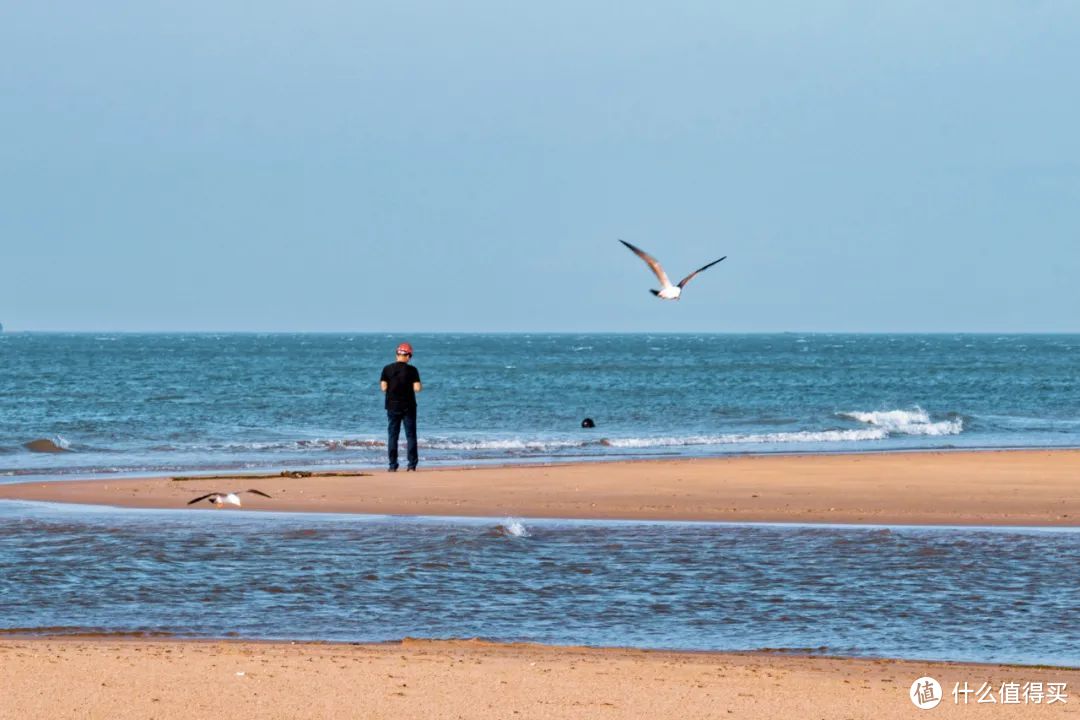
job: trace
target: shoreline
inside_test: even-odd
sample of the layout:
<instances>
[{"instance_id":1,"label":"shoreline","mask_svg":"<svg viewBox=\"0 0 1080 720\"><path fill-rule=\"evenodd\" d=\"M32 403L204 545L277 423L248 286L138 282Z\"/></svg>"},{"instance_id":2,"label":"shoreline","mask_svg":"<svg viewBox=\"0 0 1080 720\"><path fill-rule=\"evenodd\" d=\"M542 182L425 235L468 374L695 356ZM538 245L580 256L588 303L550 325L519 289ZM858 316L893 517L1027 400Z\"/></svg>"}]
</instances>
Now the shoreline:
<instances>
[{"instance_id":1,"label":"shoreline","mask_svg":"<svg viewBox=\"0 0 1080 720\"><path fill-rule=\"evenodd\" d=\"M989 716L1001 711L994 706L953 704L952 689L962 682L976 689L986 682L997 692L1002 683L1066 683L1067 703L1018 705L1008 710L1009 717L1058 717L1074 708L1080 669L990 664L829 657L766 652L702 653L485 642L480 640L406 640L383 644L348 644L223 640L182 640L0 636L0 656L6 679L0 718L91 716L121 718L469 717L624 718L806 717L893 718L912 717L919 713L909 698L910 684L927 675L941 682L943 700L934 715L948 717Z\"/></svg>"},{"instance_id":2,"label":"shoreline","mask_svg":"<svg viewBox=\"0 0 1080 720\"><path fill-rule=\"evenodd\" d=\"M727 452L697 455L692 454L555 456L509 458L475 459L466 462L434 461L420 468L425 472L456 470L499 469L525 467L557 467L569 465L599 465L623 463L677 461L703 461L742 458L854 456L1033 452L1080 452L1080 445L985 445L959 446L949 445L939 447L929 446L903 447L883 449L787 450L774 450L754 452ZM209 466L167 471L129 470L113 472L91 472L84 476L74 472L65 472L61 475L33 474L24 469L0 474L0 486L52 482L70 482L96 480L142 480L168 478L196 479L207 476L236 478L259 477L297 472L315 474L359 476L365 474L386 472L385 464L306 465L293 463L285 465L268 465L238 469L225 466Z\"/></svg>"},{"instance_id":3,"label":"shoreline","mask_svg":"<svg viewBox=\"0 0 1080 720\"><path fill-rule=\"evenodd\" d=\"M572 650L601 653L617 653L621 652L709 657L734 657L757 658L768 657L863 662L871 663L884 661L925 665L958 665L997 668L1055 670L1080 673L1080 664L1066 665L1043 662L1029 662L953 659L875 655L852 655L832 652L828 647L762 647L746 649L693 649L623 645L588 645L549 643L529 640L504 640L488 637L454 636L438 637L408 636L384 640L328 640L308 638L250 637L240 635L204 636L187 636L167 631L139 630L128 631L73 627L0 628L0 647L6 642L70 641L77 642L166 643L212 645L313 646L335 648L395 648L419 644L495 648L522 648L543 651Z\"/></svg>"},{"instance_id":4,"label":"shoreline","mask_svg":"<svg viewBox=\"0 0 1080 720\"><path fill-rule=\"evenodd\" d=\"M1074 490L1080 473L1080 449L1021 449L876 452L869 453L741 455L703 458L630 459L549 464L518 464L422 468L418 473L361 472L307 477L252 477L250 473L229 473L211 478L195 475L178 480L166 477L33 481L0 485L0 498L135 508L186 508L188 499L207 493L256 487L274 497L243 496L243 510L441 516L858 524L992 526L1080 526L1080 494ZM205 503L190 509L215 508Z\"/></svg>"}]
</instances>

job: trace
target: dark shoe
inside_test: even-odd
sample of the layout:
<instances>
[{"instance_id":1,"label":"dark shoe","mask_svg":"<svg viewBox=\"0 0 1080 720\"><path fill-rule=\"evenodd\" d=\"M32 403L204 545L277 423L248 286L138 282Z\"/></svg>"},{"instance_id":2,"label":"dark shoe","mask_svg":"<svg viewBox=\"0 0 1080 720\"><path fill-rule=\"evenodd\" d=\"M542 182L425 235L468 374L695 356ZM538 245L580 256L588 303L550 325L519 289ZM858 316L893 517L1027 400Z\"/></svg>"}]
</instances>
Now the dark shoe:
<instances>
[{"instance_id":1,"label":"dark shoe","mask_svg":"<svg viewBox=\"0 0 1080 720\"><path fill-rule=\"evenodd\" d=\"M416 466L409 466L411 467L407 467L407 471L416 471Z\"/></svg>"},{"instance_id":2,"label":"dark shoe","mask_svg":"<svg viewBox=\"0 0 1080 720\"><path fill-rule=\"evenodd\" d=\"M396 467L391 467L386 471L391 472L397 472L398 468Z\"/></svg>"}]
</instances>

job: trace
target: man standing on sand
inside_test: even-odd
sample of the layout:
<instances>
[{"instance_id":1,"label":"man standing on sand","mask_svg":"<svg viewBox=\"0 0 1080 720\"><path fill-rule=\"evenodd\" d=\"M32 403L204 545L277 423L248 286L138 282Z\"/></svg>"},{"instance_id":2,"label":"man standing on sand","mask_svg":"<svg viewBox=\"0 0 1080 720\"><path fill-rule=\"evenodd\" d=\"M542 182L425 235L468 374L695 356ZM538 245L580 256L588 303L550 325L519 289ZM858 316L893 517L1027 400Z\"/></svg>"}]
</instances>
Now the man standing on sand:
<instances>
[{"instance_id":1,"label":"man standing on sand","mask_svg":"<svg viewBox=\"0 0 1080 720\"><path fill-rule=\"evenodd\" d=\"M407 443L407 471L415 471L418 463L416 420L417 404L415 395L423 389L418 370L409 364L413 351L412 346L405 341L396 348L396 361L383 368L380 380L380 386L385 395L385 404L388 420L388 447L389 472L396 472L398 468L398 442L401 425L404 421Z\"/></svg>"}]
</instances>

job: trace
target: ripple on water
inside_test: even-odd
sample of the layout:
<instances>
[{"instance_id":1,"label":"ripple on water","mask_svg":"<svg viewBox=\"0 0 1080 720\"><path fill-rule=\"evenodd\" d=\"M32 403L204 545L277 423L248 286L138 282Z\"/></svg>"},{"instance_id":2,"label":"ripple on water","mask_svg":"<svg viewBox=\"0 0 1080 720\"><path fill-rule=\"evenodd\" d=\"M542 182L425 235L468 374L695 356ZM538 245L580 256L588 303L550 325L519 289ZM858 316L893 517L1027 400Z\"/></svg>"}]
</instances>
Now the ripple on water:
<instances>
[{"instance_id":1,"label":"ripple on water","mask_svg":"<svg viewBox=\"0 0 1080 720\"><path fill-rule=\"evenodd\" d=\"M9 504L0 509L0 627L92 627L111 631L359 641L392 640L406 636L487 638L551 643L717 650L821 646L861 655L1078 665L1080 550L1077 533L966 529L862 528L656 523L489 520L473 521L259 515L73 511ZM204 623L208 610L220 621Z\"/></svg>"}]
</instances>

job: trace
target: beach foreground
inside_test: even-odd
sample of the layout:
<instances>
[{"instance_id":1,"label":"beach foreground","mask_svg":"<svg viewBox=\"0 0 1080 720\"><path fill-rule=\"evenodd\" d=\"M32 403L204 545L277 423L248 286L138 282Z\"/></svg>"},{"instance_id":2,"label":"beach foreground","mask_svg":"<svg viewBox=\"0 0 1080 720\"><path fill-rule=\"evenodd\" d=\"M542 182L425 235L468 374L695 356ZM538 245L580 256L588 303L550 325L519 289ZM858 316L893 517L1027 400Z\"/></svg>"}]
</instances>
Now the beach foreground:
<instances>
[{"instance_id":1,"label":"beach foreground","mask_svg":"<svg viewBox=\"0 0 1080 720\"><path fill-rule=\"evenodd\" d=\"M1080 683L1080 670L748 654L679 653L494 644L475 641L411 641L382 645L355 645L87 638L0 638L0 665L3 669L0 719L81 717L136 718L384 718L388 717L491 718L804 718L905 718L926 716L907 697L913 681L930 675L942 685L944 698L932 717L1075 717L1080 709L1074 694ZM1067 702L1003 705L954 703L953 685L965 683L974 690L988 682L997 697L1002 683L1066 683Z\"/></svg>"},{"instance_id":2,"label":"beach foreground","mask_svg":"<svg viewBox=\"0 0 1080 720\"><path fill-rule=\"evenodd\" d=\"M585 518L844 523L974 525L1077 525L1080 520L1080 493L1075 492L1080 471L1080 449L783 456L747 456L701 459L625 461L556 465L437 469L395 474L377 471L353 476L252 478L240 475L215 479L109 479L0 485L0 498L151 508L185 508L188 500L209 492L256 488L274 497L243 494L244 509L290 511L458 516ZM215 511L208 503L191 507Z\"/></svg>"}]
</instances>

